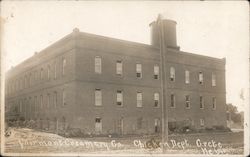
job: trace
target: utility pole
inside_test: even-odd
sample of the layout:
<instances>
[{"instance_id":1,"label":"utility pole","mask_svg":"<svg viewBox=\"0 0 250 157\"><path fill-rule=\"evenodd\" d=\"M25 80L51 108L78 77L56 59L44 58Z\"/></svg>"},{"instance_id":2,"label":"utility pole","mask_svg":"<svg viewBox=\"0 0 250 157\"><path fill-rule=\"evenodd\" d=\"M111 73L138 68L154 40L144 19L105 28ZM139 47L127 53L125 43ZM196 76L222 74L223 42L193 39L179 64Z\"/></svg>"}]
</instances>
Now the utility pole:
<instances>
[{"instance_id":1,"label":"utility pole","mask_svg":"<svg viewBox=\"0 0 250 157\"><path fill-rule=\"evenodd\" d=\"M167 110L166 93L166 58L165 60L166 55L166 51L164 35L163 22L161 18L161 16L159 13L156 23L157 23L159 39L160 52L161 76L161 89L162 111L162 152L164 153L166 152L165 148L166 149L164 145L165 143L168 139L168 117Z\"/></svg>"}]
</instances>

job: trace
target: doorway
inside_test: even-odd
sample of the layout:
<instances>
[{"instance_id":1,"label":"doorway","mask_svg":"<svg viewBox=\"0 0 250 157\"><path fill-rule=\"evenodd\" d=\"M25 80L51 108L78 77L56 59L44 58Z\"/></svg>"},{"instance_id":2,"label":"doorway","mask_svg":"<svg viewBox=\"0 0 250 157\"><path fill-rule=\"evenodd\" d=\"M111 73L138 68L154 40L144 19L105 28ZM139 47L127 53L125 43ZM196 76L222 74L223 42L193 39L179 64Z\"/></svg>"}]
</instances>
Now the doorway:
<instances>
[{"instance_id":1,"label":"doorway","mask_svg":"<svg viewBox=\"0 0 250 157\"><path fill-rule=\"evenodd\" d=\"M159 133L160 131L160 119L158 118L157 117L154 121L154 129L155 133Z\"/></svg>"},{"instance_id":2,"label":"doorway","mask_svg":"<svg viewBox=\"0 0 250 157\"><path fill-rule=\"evenodd\" d=\"M96 134L101 134L102 132L102 119L100 117L96 117L95 120L95 130Z\"/></svg>"}]
</instances>

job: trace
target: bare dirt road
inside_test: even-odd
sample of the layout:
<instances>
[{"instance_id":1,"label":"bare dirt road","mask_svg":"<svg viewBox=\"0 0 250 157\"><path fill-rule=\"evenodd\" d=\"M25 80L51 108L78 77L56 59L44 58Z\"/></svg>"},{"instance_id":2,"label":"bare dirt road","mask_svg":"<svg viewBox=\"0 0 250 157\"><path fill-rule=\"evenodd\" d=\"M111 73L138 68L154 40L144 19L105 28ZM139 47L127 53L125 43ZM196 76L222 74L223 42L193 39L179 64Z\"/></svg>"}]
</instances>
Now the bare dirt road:
<instances>
[{"instance_id":1,"label":"bare dirt road","mask_svg":"<svg viewBox=\"0 0 250 157\"><path fill-rule=\"evenodd\" d=\"M67 138L57 135L50 133L43 132L25 128L12 128L10 136L5 138L5 152L8 153L70 153L78 154L80 153L97 154L158 154L162 154L162 147L164 146L166 154L211 154L215 155L222 154L243 154L243 132L234 132L212 133L183 134L174 135L170 135L167 142L162 143L159 137L153 136L130 137L116 138L103 137L93 138Z\"/></svg>"}]
</instances>

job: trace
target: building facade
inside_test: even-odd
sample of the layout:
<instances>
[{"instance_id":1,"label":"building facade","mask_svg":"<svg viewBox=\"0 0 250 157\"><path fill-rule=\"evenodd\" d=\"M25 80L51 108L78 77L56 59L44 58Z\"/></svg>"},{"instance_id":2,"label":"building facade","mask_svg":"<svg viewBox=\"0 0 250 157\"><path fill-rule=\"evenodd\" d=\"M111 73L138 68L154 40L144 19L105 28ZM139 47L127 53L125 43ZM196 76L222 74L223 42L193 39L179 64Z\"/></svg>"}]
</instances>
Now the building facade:
<instances>
[{"instance_id":1,"label":"building facade","mask_svg":"<svg viewBox=\"0 0 250 157\"><path fill-rule=\"evenodd\" d=\"M158 32L157 22L150 23L152 30L152 45L148 45L80 32L77 28L73 32L20 64L8 71L6 75L6 119L13 119L34 120L37 124L36 128L52 130L62 130L73 128L81 129L85 134L152 134L161 132L162 114L162 78ZM176 43L176 39L175 22L170 20L163 20L166 53L164 51L165 59L166 77L165 94L167 110L167 115L170 128L176 128L179 124L183 126L201 129L203 128L217 126L226 126L226 102L225 79L225 59L220 59L188 53L180 51Z\"/></svg>"}]
</instances>

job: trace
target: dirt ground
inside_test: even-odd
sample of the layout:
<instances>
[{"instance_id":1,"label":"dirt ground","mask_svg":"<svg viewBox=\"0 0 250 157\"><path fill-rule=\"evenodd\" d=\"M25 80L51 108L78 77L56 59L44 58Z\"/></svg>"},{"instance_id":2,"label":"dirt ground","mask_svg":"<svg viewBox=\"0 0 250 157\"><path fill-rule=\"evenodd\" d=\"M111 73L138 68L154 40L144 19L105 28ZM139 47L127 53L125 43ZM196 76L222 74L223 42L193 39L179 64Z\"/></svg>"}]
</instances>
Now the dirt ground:
<instances>
[{"instance_id":1,"label":"dirt ground","mask_svg":"<svg viewBox=\"0 0 250 157\"><path fill-rule=\"evenodd\" d=\"M35 130L24 128L11 128L11 134L5 138L5 153L38 153L41 155L40 153L73 153L80 154L78 153L99 154L159 154L163 153L170 154L206 154L210 155L227 154L243 154L243 132L204 133L188 134L183 134L169 135L168 140L163 142L159 136L151 136L129 137L117 138L105 137L83 138L67 138L57 135L51 133L41 132ZM164 147L164 152L162 151Z\"/></svg>"}]
</instances>

